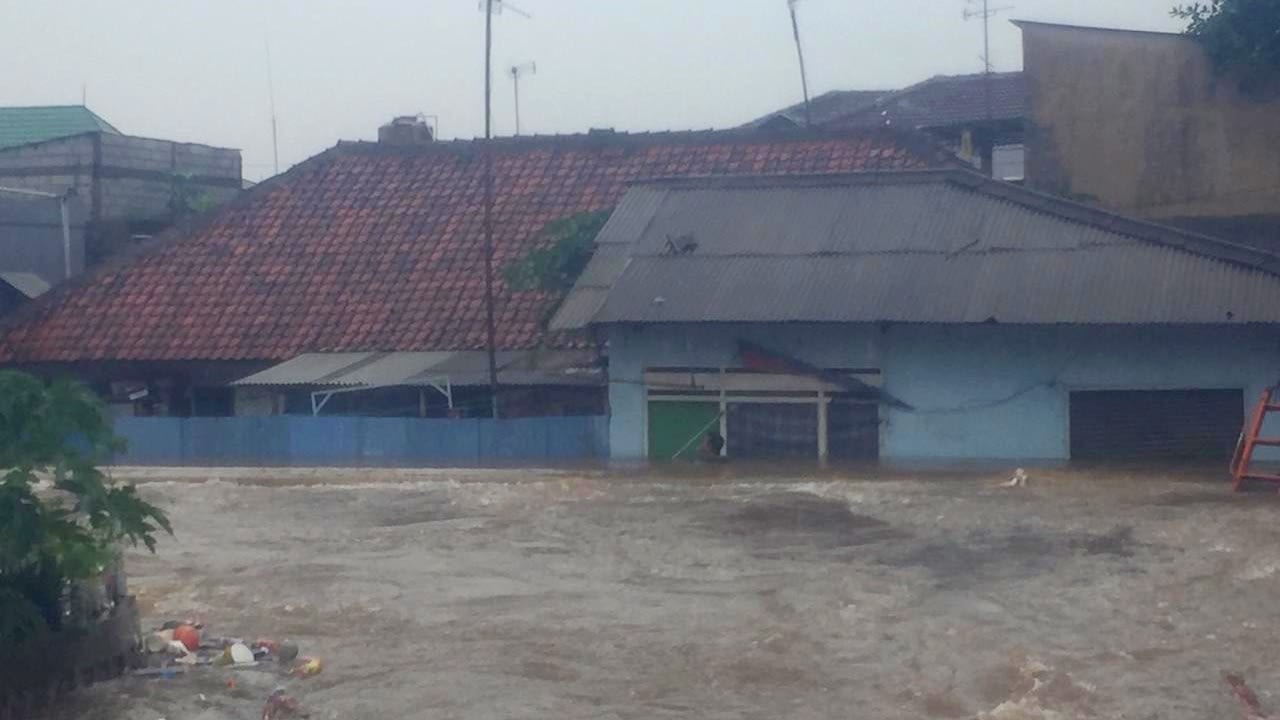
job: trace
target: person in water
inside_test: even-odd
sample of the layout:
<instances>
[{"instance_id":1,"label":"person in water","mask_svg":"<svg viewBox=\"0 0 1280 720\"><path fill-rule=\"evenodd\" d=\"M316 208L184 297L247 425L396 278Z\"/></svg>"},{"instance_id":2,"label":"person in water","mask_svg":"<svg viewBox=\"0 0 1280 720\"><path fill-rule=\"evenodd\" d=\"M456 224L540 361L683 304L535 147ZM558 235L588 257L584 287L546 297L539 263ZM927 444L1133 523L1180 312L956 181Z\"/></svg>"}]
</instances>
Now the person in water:
<instances>
[{"instance_id":1,"label":"person in water","mask_svg":"<svg viewBox=\"0 0 1280 720\"><path fill-rule=\"evenodd\" d=\"M705 436L703 441L702 450L704 458L710 460L721 460L725 442L724 438L717 431L709 431Z\"/></svg>"}]
</instances>

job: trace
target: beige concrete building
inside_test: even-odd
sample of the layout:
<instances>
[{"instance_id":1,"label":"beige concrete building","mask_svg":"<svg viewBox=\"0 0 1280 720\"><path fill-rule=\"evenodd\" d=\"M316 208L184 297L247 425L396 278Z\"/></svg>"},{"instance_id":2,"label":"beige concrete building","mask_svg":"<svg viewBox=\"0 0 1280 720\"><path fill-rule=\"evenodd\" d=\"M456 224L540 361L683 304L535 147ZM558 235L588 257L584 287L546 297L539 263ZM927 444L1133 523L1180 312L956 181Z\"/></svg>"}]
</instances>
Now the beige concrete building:
<instances>
[{"instance_id":1,"label":"beige concrete building","mask_svg":"<svg viewBox=\"0 0 1280 720\"><path fill-rule=\"evenodd\" d=\"M1027 183L1034 188L1099 204L1110 210L1149 219L1182 224L1223 235L1250 235L1234 239L1280 244L1280 158L1280 99L1246 96L1231 77L1218 74L1195 40L1181 35L1020 22L1024 37L1024 62L1030 112L1027 124Z\"/></svg>"}]
</instances>

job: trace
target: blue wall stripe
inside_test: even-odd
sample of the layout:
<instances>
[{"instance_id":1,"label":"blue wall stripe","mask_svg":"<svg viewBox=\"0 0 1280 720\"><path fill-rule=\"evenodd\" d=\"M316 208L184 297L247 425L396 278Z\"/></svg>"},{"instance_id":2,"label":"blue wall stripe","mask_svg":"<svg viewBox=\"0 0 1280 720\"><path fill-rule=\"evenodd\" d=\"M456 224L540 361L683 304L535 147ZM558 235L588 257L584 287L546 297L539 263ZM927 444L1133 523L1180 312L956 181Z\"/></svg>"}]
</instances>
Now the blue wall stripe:
<instances>
[{"instance_id":1,"label":"blue wall stripe","mask_svg":"<svg viewBox=\"0 0 1280 720\"><path fill-rule=\"evenodd\" d=\"M116 464L229 466L240 465L288 466L388 466L479 465L517 461L567 461L597 459L608 457L608 419L604 417L558 417L491 420L483 419L450 420L442 419L276 416L216 418L123 417L115 419L116 434L125 440L128 448L113 459Z\"/></svg>"}]
</instances>

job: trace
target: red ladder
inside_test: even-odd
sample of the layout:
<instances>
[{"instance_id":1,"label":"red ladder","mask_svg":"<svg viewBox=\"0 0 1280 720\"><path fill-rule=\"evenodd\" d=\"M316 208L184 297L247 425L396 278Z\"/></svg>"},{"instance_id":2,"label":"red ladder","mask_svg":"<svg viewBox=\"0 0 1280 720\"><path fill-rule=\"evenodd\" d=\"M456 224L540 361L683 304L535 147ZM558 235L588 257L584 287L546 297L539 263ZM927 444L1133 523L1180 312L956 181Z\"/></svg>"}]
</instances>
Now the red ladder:
<instances>
[{"instance_id":1,"label":"red ladder","mask_svg":"<svg viewBox=\"0 0 1280 720\"><path fill-rule=\"evenodd\" d=\"M1263 393L1247 425L1242 432L1229 468L1234 478L1234 491L1240 492L1248 480L1259 480L1280 483L1280 475L1251 472L1251 464L1255 448L1259 446L1273 446L1280 447L1280 438L1263 438L1259 436L1269 412L1280 412L1280 404L1275 401L1276 387L1269 387Z\"/></svg>"}]
</instances>

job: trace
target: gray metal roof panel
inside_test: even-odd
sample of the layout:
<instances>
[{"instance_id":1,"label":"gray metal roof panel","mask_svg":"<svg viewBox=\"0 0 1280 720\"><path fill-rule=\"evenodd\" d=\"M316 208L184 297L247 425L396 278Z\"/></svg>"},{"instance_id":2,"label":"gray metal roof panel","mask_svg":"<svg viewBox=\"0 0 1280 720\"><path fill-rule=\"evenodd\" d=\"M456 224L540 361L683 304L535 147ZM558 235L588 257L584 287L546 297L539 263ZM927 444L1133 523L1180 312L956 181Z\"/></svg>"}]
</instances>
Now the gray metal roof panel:
<instances>
[{"instance_id":1,"label":"gray metal roof panel","mask_svg":"<svg viewBox=\"0 0 1280 720\"><path fill-rule=\"evenodd\" d=\"M560 331L581 328L590 324L603 306L609 294L609 287L578 287L563 301L549 324L549 328L554 331Z\"/></svg>"},{"instance_id":2,"label":"gray metal roof panel","mask_svg":"<svg viewBox=\"0 0 1280 720\"><path fill-rule=\"evenodd\" d=\"M51 283L35 273L14 271L0 271L0 280L4 281L29 299L34 299L49 291L53 287Z\"/></svg>"},{"instance_id":3,"label":"gray metal roof panel","mask_svg":"<svg viewBox=\"0 0 1280 720\"><path fill-rule=\"evenodd\" d=\"M1066 251L1002 252L963 255L889 254L829 257L775 257L635 258L595 317L595 322L882 322L982 323L993 320L1004 323L1280 323L1280 279L1263 272L1151 247L1111 246L1086 252Z\"/></svg>"},{"instance_id":4,"label":"gray metal roof panel","mask_svg":"<svg viewBox=\"0 0 1280 720\"><path fill-rule=\"evenodd\" d=\"M680 180L646 186L644 190L666 189L667 197L615 226L633 228L632 256L606 294L599 281L621 267L614 246L586 270L592 284L579 283L557 317L558 328L580 327L594 322L801 321L1005 322L1014 323L1179 323L1280 322L1280 256L1131 220L962 173L906 173L798 179ZM665 241L672 236L697 243L690 253L672 255Z\"/></svg>"},{"instance_id":5,"label":"gray metal roof panel","mask_svg":"<svg viewBox=\"0 0 1280 720\"><path fill-rule=\"evenodd\" d=\"M366 362L348 368L325 380L333 384L376 387L406 384L410 379L430 374L453 358L457 353L446 351L438 352L396 352L378 353Z\"/></svg>"},{"instance_id":6,"label":"gray metal roof panel","mask_svg":"<svg viewBox=\"0 0 1280 720\"><path fill-rule=\"evenodd\" d=\"M355 353L318 353L304 354L232 383L237 386L260 385L297 385L314 384L326 377L373 357L377 353L357 352Z\"/></svg>"},{"instance_id":7,"label":"gray metal roof panel","mask_svg":"<svg viewBox=\"0 0 1280 720\"><path fill-rule=\"evenodd\" d=\"M232 383L237 386L288 386L357 387L420 386L446 381L459 385L488 384L488 358L484 351L461 351L457 352L406 352L316 353L304 354L268 369ZM586 371L594 367L595 357L593 351L575 350L531 350L527 351L501 351L497 355L501 383L513 385L579 384L599 384L601 376Z\"/></svg>"}]
</instances>

